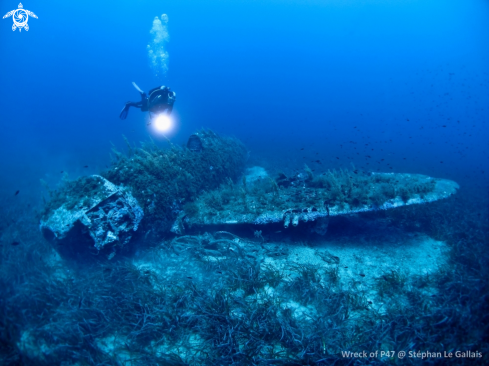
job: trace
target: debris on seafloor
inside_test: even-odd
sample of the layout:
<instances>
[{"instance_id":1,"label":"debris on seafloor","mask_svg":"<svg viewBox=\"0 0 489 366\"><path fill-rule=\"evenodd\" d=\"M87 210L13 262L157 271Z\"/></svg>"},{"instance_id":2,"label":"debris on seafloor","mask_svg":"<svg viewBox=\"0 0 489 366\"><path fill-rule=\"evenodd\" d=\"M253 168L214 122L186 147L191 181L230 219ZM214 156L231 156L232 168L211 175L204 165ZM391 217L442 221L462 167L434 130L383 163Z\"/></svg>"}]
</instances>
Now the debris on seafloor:
<instances>
[{"instance_id":1,"label":"debris on seafloor","mask_svg":"<svg viewBox=\"0 0 489 366\"><path fill-rule=\"evenodd\" d=\"M324 235L327 231L329 217L431 202L447 197L455 193L459 186L455 182L416 174L351 172L347 170L328 171L316 176L306 165L303 172L290 177L282 173L273 179L263 167L250 167L245 171L247 152L243 144L237 139L220 136L209 130L202 130L192 135L186 146L171 145L166 149L159 148L153 143L148 143L139 148L128 145L128 154L123 154L115 150L112 167L98 176L83 177L67 183L54 193L50 191L51 199L47 204L41 221L41 229L45 238L52 242L61 255L75 257L87 254L100 259L111 259L125 248L135 234L151 234L156 238L162 238L170 232L181 236L188 227L229 224L248 224L263 225L282 222L285 229L296 226L301 222L313 222L312 231Z\"/></svg>"}]
</instances>

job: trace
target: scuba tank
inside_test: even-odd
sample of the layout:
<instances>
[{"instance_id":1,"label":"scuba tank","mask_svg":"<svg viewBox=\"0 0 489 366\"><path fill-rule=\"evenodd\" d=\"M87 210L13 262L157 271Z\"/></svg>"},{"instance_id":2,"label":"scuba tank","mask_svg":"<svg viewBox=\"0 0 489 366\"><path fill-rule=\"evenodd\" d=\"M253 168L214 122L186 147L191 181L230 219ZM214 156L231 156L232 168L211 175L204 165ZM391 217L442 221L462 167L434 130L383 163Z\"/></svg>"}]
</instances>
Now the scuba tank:
<instances>
[{"instance_id":1,"label":"scuba tank","mask_svg":"<svg viewBox=\"0 0 489 366\"><path fill-rule=\"evenodd\" d=\"M171 113L172 108L175 101L176 94L174 92L170 91L168 87L161 88L151 91L148 100L148 108L150 112L155 113L159 113L168 110L168 114Z\"/></svg>"}]
</instances>

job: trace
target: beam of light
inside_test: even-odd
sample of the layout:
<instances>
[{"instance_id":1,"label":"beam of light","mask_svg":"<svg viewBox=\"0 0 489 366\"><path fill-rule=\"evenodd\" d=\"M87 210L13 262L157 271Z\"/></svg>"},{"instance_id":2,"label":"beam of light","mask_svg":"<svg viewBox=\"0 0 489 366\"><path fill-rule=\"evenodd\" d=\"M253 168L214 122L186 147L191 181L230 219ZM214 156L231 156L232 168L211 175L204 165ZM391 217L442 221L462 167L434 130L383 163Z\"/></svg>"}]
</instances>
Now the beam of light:
<instances>
[{"instance_id":1,"label":"beam of light","mask_svg":"<svg viewBox=\"0 0 489 366\"><path fill-rule=\"evenodd\" d=\"M173 126L173 124L171 118L166 114L162 113L155 116L152 122L153 125L157 132L166 132L170 131Z\"/></svg>"}]
</instances>

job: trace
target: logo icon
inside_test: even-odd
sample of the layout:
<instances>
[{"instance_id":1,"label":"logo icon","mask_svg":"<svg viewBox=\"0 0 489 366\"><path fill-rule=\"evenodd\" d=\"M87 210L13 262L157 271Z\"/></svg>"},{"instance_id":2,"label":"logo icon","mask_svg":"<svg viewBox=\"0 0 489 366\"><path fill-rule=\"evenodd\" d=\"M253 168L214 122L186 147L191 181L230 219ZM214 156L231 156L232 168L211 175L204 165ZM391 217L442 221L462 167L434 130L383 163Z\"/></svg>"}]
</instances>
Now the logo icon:
<instances>
[{"instance_id":1,"label":"logo icon","mask_svg":"<svg viewBox=\"0 0 489 366\"><path fill-rule=\"evenodd\" d=\"M33 12L23 9L23 5L19 2L18 8L7 13L3 18L4 19L8 17L12 16L14 25L13 23L12 30L15 31L18 27L19 33L23 27L27 32L29 29L29 27L27 23L28 21L29 15L37 19L38 18Z\"/></svg>"}]
</instances>

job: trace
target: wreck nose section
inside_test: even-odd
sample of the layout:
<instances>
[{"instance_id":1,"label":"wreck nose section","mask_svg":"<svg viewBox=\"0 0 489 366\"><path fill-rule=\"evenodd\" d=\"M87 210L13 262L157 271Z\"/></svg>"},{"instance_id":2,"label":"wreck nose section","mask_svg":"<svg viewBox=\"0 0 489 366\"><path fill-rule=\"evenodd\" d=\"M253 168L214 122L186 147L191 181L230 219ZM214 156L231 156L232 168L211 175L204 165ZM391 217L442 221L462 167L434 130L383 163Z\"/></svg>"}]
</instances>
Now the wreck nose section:
<instances>
[{"instance_id":1,"label":"wreck nose section","mask_svg":"<svg viewBox=\"0 0 489 366\"><path fill-rule=\"evenodd\" d=\"M154 144L145 144L140 148L133 147L128 143L129 149L126 156L114 149L114 157L111 168L100 176L81 177L74 181L67 181L46 205L40 228L42 234L56 249L60 254L64 254L65 247L69 256L87 253L94 258L110 260L120 253L127 253L136 243L136 236L152 233L155 238L161 238L169 231L182 225L173 225L176 219L178 224L185 218L184 205L188 208L199 193L211 190L237 179L244 169L247 153L243 144L235 138L223 137L209 130L202 130L191 135L186 148L180 148L172 144L170 148L160 149Z\"/></svg>"},{"instance_id":2,"label":"wreck nose section","mask_svg":"<svg viewBox=\"0 0 489 366\"><path fill-rule=\"evenodd\" d=\"M116 186L100 176L95 176L84 177L73 183L63 191L62 203L59 207L50 209L43 217L40 223L40 230L44 238L52 244L63 257L70 258L89 257L100 253L107 258L112 259L117 252L127 245L138 228L144 214L137 200L123 187Z\"/></svg>"}]
</instances>

